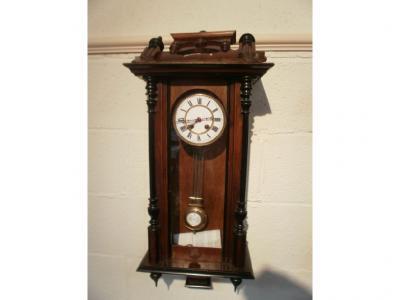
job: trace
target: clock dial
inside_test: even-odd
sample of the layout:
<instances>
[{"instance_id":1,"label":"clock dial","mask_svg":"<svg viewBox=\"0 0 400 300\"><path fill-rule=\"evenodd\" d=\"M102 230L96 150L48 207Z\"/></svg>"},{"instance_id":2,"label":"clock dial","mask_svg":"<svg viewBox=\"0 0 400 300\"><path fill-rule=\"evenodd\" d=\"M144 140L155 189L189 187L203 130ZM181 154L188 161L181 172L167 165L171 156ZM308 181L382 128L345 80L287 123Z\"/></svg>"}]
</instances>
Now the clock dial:
<instances>
[{"instance_id":1,"label":"clock dial","mask_svg":"<svg viewBox=\"0 0 400 300\"><path fill-rule=\"evenodd\" d=\"M215 98L209 95L197 93L194 93L184 98L177 103L173 115L173 125L178 136L185 142L191 145L198 146L203 146L208 145L216 141L223 133L226 122L226 116L225 111L221 103Z\"/></svg>"},{"instance_id":2,"label":"clock dial","mask_svg":"<svg viewBox=\"0 0 400 300\"><path fill-rule=\"evenodd\" d=\"M201 216L197 213L195 212L191 212L186 215L186 221L191 227L195 227L199 226L202 220Z\"/></svg>"}]
</instances>

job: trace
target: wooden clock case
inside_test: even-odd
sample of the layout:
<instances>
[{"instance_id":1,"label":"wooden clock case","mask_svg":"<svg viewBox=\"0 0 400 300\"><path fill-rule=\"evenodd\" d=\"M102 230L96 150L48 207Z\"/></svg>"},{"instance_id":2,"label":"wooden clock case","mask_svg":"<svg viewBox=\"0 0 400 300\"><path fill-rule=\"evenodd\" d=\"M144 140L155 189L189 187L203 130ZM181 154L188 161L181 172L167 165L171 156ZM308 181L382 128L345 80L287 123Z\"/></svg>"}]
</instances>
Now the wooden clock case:
<instances>
[{"instance_id":1,"label":"wooden clock case","mask_svg":"<svg viewBox=\"0 0 400 300\"><path fill-rule=\"evenodd\" d=\"M267 63L264 52L256 50L254 37L249 33L242 35L237 50L230 49L236 42L236 31L204 32L171 34L174 40L166 53L161 37L151 39L147 48L130 63L123 64L135 75L140 77L146 81L148 113L150 194L148 212L150 216L150 224L148 228L148 250L138 267L138 271L148 272L156 284L162 273L187 275L187 286L209 287L210 277L229 277L236 288L243 279L254 279L246 238L246 189L250 98L253 83L266 73L273 63ZM207 229L220 229L222 234L222 248L187 247L173 244L172 233L189 231L183 225L182 212L185 208L185 198L189 195L191 172L191 147L173 138L171 115L175 103L187 94L194 92L207 93L220 100L225 109L227 117L226 127L221 138L210 146L205 156L204 171L204 199L214 199L204 203L208 216ZM174 157L171 152L179 146L179 150Z\"/></svg>"}]
</instances>

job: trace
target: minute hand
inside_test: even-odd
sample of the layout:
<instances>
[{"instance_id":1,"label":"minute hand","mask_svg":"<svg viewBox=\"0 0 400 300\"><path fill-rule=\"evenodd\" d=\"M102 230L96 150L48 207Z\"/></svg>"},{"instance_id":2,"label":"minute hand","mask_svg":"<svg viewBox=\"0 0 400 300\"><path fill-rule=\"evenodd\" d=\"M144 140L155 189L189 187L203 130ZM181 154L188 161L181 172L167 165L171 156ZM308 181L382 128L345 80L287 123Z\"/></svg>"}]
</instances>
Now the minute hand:
<instances>
[{"instance_id":1,"label":"minute hand","mask_svg":"<svg viewBox=\"0 0 400 300\"><path fill-rule=\"evenodd\" d=\"M203 121L213 120L213 117L209 117L205 118L199 118L191 120L188 120L185 122L190 123L199 123Z\"/></svg>"}]
</instances>

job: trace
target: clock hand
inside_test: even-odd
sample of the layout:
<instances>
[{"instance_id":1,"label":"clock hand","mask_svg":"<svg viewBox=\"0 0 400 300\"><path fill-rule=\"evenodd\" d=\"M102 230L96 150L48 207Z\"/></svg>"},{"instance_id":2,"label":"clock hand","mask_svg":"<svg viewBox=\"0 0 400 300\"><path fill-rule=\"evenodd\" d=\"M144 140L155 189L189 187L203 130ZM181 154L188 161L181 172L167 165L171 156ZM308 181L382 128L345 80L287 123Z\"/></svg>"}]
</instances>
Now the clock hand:
<instances>
[{"instance_id":1,"label":"clock hand","mask_svg":"<svg viewBox=\"0 0 400 300\"><path fill-rule=\"evenodd\" d=\"M213 120L212 119L214 118L212 117L208 117L204 118L198 118L190 120L187 120L186 123L191 123L191 122L195 123L199 123L203 121Z\"/></svg>"}]
</instances>

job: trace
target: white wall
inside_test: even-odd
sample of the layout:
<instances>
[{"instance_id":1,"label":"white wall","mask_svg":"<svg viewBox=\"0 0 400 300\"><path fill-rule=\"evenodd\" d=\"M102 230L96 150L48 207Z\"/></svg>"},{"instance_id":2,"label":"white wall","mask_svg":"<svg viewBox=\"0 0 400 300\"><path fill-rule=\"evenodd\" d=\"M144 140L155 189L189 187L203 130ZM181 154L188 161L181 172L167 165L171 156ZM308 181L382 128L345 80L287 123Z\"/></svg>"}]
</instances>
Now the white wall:
<instances>
[{"instance_id":1,"label":"white wall","mask_svg":"<svg viewBox=\"0 0 400 300\"><path fill-rule=\"evenodd\" d=\"M248 240L256 281L244 281L238 294L233 293L232 284L227 280L215 280L212 291L185 289L183 277L163 276L157 289L147 273L139 273L135 270L147 248L146 228L149 218L147 214L148 196L147 119L144 83L130 73L121 63L131 61L136 54L98 54L89 56L89 300L117 299L202 299L206 296L210 299L309 299L309 289L311 285L312 244L311 227L311 143L312 135L311 112L311 51L290 51L267 52L268 57L275 65L255 88L252 108L255 115L251 141L248 198ZM311 1L219 1L217 5L212 1L119 1L89 0L89 39L97 41L148 38L159 35L166 38L169 32L183 32L187 31L237 29L238 33L251 32L255 37L275 35L290 36L311 34ZM269 101L263 102L263 88Z\"/></svg>"},{"instance_id":2,"label":"white wall","mask_svg":"<svg viewBox=\"0 0 400 300\"><path fill-rule=\"evenodd\" d=\"M249 32L256 35L311 35L311 0L282 0L278 1L268 0L249 0L245 1L233 0L224 0L220 1L210 0L175 0L161 1L137 0L133 1L123 0L112 1L106 0L89 0L89 39L94 40L101 40L105 38L120 39L127 37L146 37L158 35L165 37L172 32L194 32L202 30L237 30L239 37L242 33Z\"/></svg>"}]
</instances>

